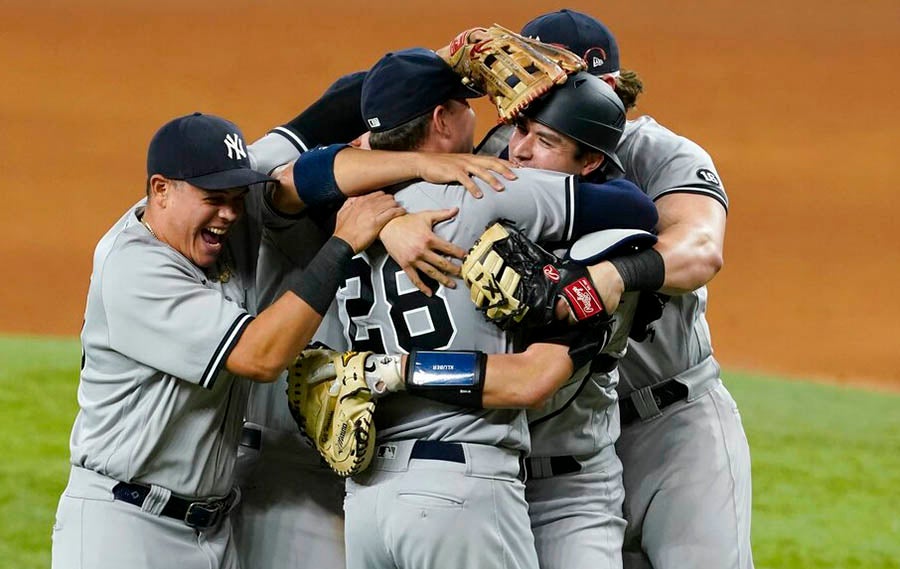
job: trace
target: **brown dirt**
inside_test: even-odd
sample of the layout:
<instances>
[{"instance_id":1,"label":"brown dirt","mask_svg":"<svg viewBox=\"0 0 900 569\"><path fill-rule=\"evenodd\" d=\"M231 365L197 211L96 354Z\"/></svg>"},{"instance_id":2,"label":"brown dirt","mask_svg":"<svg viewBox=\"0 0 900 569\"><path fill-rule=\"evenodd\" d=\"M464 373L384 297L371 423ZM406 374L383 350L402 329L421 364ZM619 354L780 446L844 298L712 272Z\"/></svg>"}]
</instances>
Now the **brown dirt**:
<instances>
[{"instance_id":1,"label":"brown dirt","mask_svg":"<svg viewBox=\"0 0 900 569\"><path fill-rule=\"evenodd\" d=\"M900 387L900 351L897 339L900 304L894 291L900 266L890 227L900 216L894 181L900 178L895 146L900 130L900 109L893 94L900 43L900 4L887 0L853 4L807 0L787 3L773 0L730 6L710 0L689 3L604 1L602 17L618 32L625 65L642 72L648 90L638 109L698 141L713 153L732 199L725 268L712 285L710 318L719 359L728 367ZM386 50L414 45L438 47L463 28L496 21L517 29L535 14L557 7L553 4L505 0L438 4L426 1L311 3L280 0L134 1L33 2L1 0L0 50L4 55L0 73L0 159L4 207L0 212L0 257L5 268L0 331L73 335L80 329L94 243L126 207L141 196L146 145L155 129L168 119L197 109L236 119L251 139L291 117L340 74L369 66ZM596 11L595 3L571 2L571 7ZM479 130L486 131L492 120L483 117Z\"/></svg>"}]
</instances>

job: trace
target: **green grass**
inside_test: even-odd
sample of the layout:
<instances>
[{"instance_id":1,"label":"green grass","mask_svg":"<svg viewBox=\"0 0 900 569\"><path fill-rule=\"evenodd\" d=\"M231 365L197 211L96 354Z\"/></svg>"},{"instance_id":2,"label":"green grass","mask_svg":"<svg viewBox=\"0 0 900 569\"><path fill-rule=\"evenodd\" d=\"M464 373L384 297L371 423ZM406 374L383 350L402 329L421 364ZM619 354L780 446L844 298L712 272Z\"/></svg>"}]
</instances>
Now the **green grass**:
<instances>
[{"instance_id":1,"label":"green grass","mask_svg":"<svg viewBox=\"0 0 900 569\"><path fill-rule=\"evenodd\" d=\"M756 567L760 569L775 568L900 568L900 396L835 386L783 381L753 376L726 374L726 383L739 405L751 447L754 492L752 534Z\"/></svg>"},{"instance_id":2,"label":"green grass","mask_svg":"<svg viewBox=\"0 0 900 569\"><path fill-rule=\"evenodd\" d=\"M725 380L739 404L751 446L754 482L753 546L757 569L854 568L900 568L900 395L774 379L729 373ZM68 436L77 408L76 395L80 350L77 340L0 337L0 446L6 453L0 469L0 566L21 569L33 569L49 567L50 536L57 500L66 483L68 468Z\"/></svg>"},{"instance_id":3,"label":"green grass","mask_svg":"<svg viewBox=\"0 0 900 569\"><path fill-rule=\"evenodd\" d=\"M0 445L5 457L0 463L0 544L0 565L18 569L45 568L50 566L50 536L58 498L65 486L68 474L68 437L77 409L76 392L80 362L80 343L76 340L57 340L0 337Z\"/></svg>"}]
</instances>

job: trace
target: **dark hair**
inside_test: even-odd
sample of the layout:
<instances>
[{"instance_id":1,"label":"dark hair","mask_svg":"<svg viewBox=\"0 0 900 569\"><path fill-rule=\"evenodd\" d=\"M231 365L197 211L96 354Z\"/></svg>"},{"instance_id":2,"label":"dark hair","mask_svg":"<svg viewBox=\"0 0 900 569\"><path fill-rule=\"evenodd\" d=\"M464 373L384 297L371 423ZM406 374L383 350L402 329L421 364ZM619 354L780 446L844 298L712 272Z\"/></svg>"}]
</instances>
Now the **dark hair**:
<instances>
[{"instance_id":1,"label":"dark hair","mask_svg":"<svg viewBox=\"0 0 900 569\"><path fill-rule=\"evenodd\" d=\"M643 91L643 84L642 80L636 72L632 70L622 69L619 76L617 77L614 89L625 107L626 111L636 107L636 100Z\"/></svg>"},{"instance_id":2,"label":"dark hair","mask_svg":"<svg viewBox=\"0 0 900 569\"><path fill-rule=\"evenodd\" d=\"M370 134L369 144L372 149L379 150L408 151L415 150L423 144L428 135L431 122L432 112L428 112L394 128L383 132L374 132Z\"/></svg>"}]
</instances>

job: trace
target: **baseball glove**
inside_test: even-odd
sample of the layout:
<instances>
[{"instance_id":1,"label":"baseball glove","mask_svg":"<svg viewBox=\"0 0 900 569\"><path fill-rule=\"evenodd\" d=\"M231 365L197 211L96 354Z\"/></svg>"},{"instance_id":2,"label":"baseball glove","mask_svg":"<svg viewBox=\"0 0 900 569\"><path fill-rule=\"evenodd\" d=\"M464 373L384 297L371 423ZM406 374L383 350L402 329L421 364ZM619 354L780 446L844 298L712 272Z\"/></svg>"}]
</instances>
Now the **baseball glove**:
<instances>
[{"instance_id":1,"label":"baseball glove","mask_svg":"<svg viewBox=\"0 0 900 569\"><path fill-rule=\"evenodd\" d=\"M500 122L512 122L531 101L550 90L554 85L564 83L568 75L586 69L585 63L580 57L565 49L522 36L496 24L488 28L475 28L459 34L450 44L448 62L454 70L463 77L463 82L487 94L496 105Z\"/></svg>"},{"instance_id":2,"label":"baseball glove","mask_svg":"<svg viewBox=\"0 0 900 569\"><path fill-rule=\"evenodd\" d=\"M510 222L502 220L487 228L468 253L461 268L461 274L470 291L470 297L477 308L502 329L507 330L518 326L533 328L550 324L557 320L555 311L558 298L564 299L577 322L606 317L607 313L591 281L586 268L574 262L561 259L532 242Z\"/></svg>"},{"instance_id":3,"label":"baseball glove","mask_svg":"<svg viewBox=\"0 0 900 569\"><path fill-rule=\"evenodd\" d=\"M365 469L372 460L375 443L375 431L373 423L373 416L375 405L365 379L364 365L366 358L371 352L337 352L320 346L302 351L289 371L287 392L289 408L302 433L314 444L322 457L337 474L344 477L355 475Z\"/></svg>"}]
</instances>

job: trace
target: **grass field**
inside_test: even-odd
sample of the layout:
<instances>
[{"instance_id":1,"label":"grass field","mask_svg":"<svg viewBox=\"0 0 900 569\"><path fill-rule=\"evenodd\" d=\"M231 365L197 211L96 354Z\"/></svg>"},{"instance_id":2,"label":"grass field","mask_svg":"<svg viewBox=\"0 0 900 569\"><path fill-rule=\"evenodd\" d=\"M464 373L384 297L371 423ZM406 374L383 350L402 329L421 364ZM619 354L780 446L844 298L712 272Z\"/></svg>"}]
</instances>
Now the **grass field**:
<instances>
[{"instance_id":1,"label":"grass field","mask_svg":"<svg viewBox=\"0 0 900 569\"><path fill-rule=\"evenodd\" d=\"M756 568L819 568L900 568L900 395L727 373L726 382L740 405L753 456L754 496L753 540ZM80 354L77 340L0 337L0 444L8 458L0 463L0 566L18 569L33 569L49 567L50 535L57 499L65 485L68 468L68 435L77 409L76 392Z\"/></svg>"}]
</instances>

